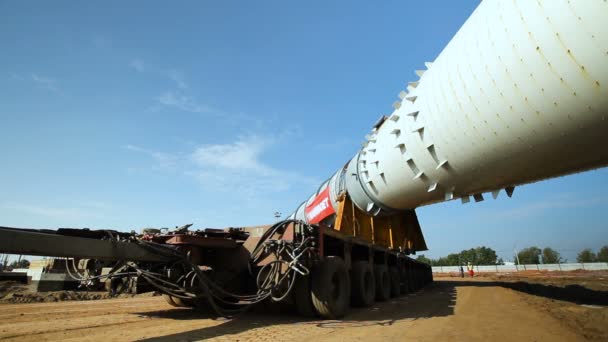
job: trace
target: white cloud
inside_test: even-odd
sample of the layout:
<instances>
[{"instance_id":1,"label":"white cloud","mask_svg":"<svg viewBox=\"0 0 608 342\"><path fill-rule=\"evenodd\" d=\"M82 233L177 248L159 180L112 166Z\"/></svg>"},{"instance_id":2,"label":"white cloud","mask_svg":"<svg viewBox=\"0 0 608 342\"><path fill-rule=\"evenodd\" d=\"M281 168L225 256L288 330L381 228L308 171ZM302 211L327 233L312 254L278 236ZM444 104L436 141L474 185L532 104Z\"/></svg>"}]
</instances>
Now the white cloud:
<instances>
[{"instance_id":1,"label":"white cloud","mask_svg":"<svg viewBox=\"0 0 608 342\"><path fill-rule=\"evenodd\" d=\"M240 197L250 199L261 198L266 195L286 191L295 186L305 185L313 187L321 182L316 179L303 176L294 171L276 168L263 161L263 156L267 154L276 141L256 135L238 137L234 142L222 144L207 144L196 147L189 153L181 155L168 155L164 153L155 152L131 145L125 146L129 150L146 154L155 159L162 166L170 166L180 169L184 174L197 180L205 191L214 192L227 192L236 194Z\"/></svg>"},{"instance_id":2,"label":"white cloud","mask_svg":"<svg viewBox=\"0 0 608 342\"><path fill-rule=\"evenodd\" d=\"M165 92L156 99L161 106L173 107L183 111L196 113L211 112L210 108L201 104L193 97L187 94L189 86L182 71L174 68L168 70L152 66L145 62L141 58L136 58L130 61L129 66L140 73L148 73L169 80L174 84L173 88ZM158 107L152 106L152 110L158 110Z\"/></svg>"},{"instance_id":3,"label":"white cloud","mask_svg":"<svg viewBox=\"0 0 608 342\"><path fill-rule=\"evenodd\" d=\"M244 170L258 172L272 172L272 168L265 165L259 160L260 156L266 147L270 145L270 142L257 136L251 136L246 138L240 137L236 142L227 144L203 145L197 148L192 155L192 158L196 164L204 168L215 167L238 170Z\"/></svg>"},{"instance_id":4,"label":"white cloud","mask_svg":"<svg viewBox=\"0 0 608 342\"><path fill-rule=\"evenodd\" d=\"M91 42L96 48L101 49L107 49L111 47L112 47L112 40L110 37L102 35L96 35L91 38Z\"/></svg>"},{"instance_id":5,"label":"white cloud","mask_svg":"<svg viewBox=\"0 0 608 342\"><path fill-rule=\"evenodd\" d=\"M41 216L64 221L75 220L81 220L83 219L101 217L100 213L92 208L70 207L66 208L62 208L17 203L3 204L2 208L17 211L30 215Z\"/></svg>"},{"instance_id":6,"label":"white cloud","mask_svg":"<svg viewBox=\"0 0 608 342\"><path fill-rule=\"evenodd\" d=\"M155 67L150 65L143 60L144 59L136 58L130 61L128 65L136 71L142 73L147 72L166 78L170 80L181 90L190 88L185 80L185 76L180 70L173 68L168 70Z\"/></svg>"},{"instance_id":7,"label":"white cloud","mask_svg":"<svg viewBox=\"0 0 608 342\"><path fill-rule=\"evenodd\" d=\"M33 82L42 87L49 90L54 91L58 91L57 82L56 80L48 77L42 76L38 74L34 73L31 73L30 78Z\"/></svg>"},{"instance_id":8,"label":"white cloud","mask_svg":"<svg viewBox=\"0 0 608 342\"><path fill-rule=\"evenodd\" d=\"M198 168L190 173L206 188L238 193L250 198L265 194L286 191L295 185L314 185L320 182L315 179L303 176L293 171L275 168L264 162L261 158L276 141L254 135L239 137L235 142L224 144L209 144L200 146L189 156Z\"/></svg>"},{"instance_id":9,"label":"white cloud","mask_svg":"<svg viewBox=\"0 0 608 342\"><path fill-rule=\"evenodd\" d=\"M347 138L343 137L341 138L337 138L330 141L317 142L314 147L320 150L327 151L341 151L348 150L346 151L356 150L357 146L358 140L351 137Z\"/></svg>"},{"instance_id":10,"label":"white cloud","mask_svg":"<svg viewBox=\"0 0 608 342\"><path fill-rule=\"evenodd\" d=\"M212 111L210 107L200 104L193 98L185 95L179 92L173 91L167 91L158 98L158 102L163 106L174 107L180 110L188 112L199 113L208 113Z\"/></svg>"},{"instance_id":11,"label":"white cloud","mask_svg":"<svg viewBox=\"0 0 608 342\"><path fill-rule=\"evenodd\" d=\"M123 147L129 150L147 155L152 158L162 167L167 168L174 167L178 161L178 157L168 153L153 151L137 146L128 144Z\"/></svg>"},{"instance_id":12,"label":"white cloud","mask_svg":"<svg viewBox=\"0 0 608 342\"><path fill-rule=\"evenodd\" d=\"M146 67L146 66L143 60L139 59L133 59L129 64L129 66L136 70L138 72L144 72Z\"/></svg>"},{"instance_id":13,"label":"white cloud","mask_svg":"<svg viewBox=\"0 0 608 342\"><path fill-rule=\"evenodd\" d=\"M167 76L173 81L174 81L178 88L183 89L187 89L188 87L187 83L185 82L183 74L180 71L173 69L166 72Z\"/></svg>"},{"instance_id":14,"label":"white cloud","mask_svg":"<svg viewBox=\"0 0 608 342\"><path fill-rule=\"evenodd\" d=\"M13 80L23 81L24 79L24 77L19 74L13 72L9 74Z\"/></svg>"},{"instance_id":15,"label":"white cloud","mask_svg":"<svg viewBox=\"0 0 608 342\"><path fill-rule=\"evenodd\" d=\"M42 88L58 93L62 93L61 92L58 85L59 82L55 79L33 72L26 74L12 72L9 74L11 79L21 82L27 82L32 83L36 86Z\"/></svg>"}]
</instances>

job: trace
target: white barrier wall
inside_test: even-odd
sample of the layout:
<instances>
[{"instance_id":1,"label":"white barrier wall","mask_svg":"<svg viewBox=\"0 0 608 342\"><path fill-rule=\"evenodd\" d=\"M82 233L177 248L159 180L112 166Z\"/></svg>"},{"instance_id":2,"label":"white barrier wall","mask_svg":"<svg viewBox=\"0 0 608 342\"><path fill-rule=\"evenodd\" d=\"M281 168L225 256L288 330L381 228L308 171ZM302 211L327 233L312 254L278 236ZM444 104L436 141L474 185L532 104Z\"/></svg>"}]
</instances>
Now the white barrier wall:
<instances>
[{"instance_id":1,"label":"white barrier wall","mask_svg":"<svg viewBox=\"0 0 608 342\"><path fill-rule=\"evenodd\" d=\"M562 271L585 270L608 270L608 263L566 263L562 264L543 264L535 265L537 264L525 265L486 265L474 266L474 270L476 273L499 272L507 272L530 271L530 270L537 271ZM458 273L460 270L459 266L435 266L431 268L433 273ZM466 273L467 270L465 264L463 268Z\"/></svg>"}]
</instances>

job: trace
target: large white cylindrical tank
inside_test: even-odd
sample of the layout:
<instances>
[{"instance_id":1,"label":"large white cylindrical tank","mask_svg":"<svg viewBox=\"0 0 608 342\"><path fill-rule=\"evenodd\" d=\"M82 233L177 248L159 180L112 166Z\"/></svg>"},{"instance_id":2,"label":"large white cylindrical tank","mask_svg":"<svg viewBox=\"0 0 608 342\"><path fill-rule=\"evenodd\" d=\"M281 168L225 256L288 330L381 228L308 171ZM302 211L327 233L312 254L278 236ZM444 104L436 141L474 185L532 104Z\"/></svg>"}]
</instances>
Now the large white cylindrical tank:
<instances>
[{"instance_id":1,"label":"large white cylindrical tank","mask_svg":"<svg viewBox=\"0 0 608 342\"><path fill-rule=\"evenodd\" d=\"M438 201L475 196L479 199L481 194L553 177L608 165L608 2L595 0L508 1L484 0L433 63L426 63L427 70L417 72L421 78L408 84L387 119L375 126L358 154L337 175L343 175L346 190L359 208L373 214L413 208ZM303 205L318 204L319 191ZM332 195L332 208L337 206Z\"/></svg>"}]
</instances>

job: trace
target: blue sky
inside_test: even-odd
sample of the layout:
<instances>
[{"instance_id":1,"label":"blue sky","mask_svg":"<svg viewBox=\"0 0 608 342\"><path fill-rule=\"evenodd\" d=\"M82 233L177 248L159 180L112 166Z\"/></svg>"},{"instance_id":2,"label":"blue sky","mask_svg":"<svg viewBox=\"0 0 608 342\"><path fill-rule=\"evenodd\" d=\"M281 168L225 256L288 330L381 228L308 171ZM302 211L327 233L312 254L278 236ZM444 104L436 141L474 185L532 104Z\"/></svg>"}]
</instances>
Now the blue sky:
<instances>
[{"instance_id":1,"label":"blue sky","mask_svg":"<svg viewBox=\"0 0 608 342\"><path fill-rule=\"evenodd\" d=\"M194 222L197 227L221 227L272 223L275 210L288 214L338 168L352 157L377 117L389 113L398 92L416 77L413 71L436 57L479 2L469 1L389 2L281 2L127 2L80 3L70 2L0 2L0 153L3 165L0 169L0 225L28 227L85 227L129 230L147 226L173 226ZM514 249L532 245L553 246L572 261L580 248L607 245L608 170L603 169L517 188L511 200L502 194L500 199L462 205L456 201L420 208L418 213L430 250L425 254L434 257L480 245L490 246L509 259Z\"/></svg>"}]
</instances>

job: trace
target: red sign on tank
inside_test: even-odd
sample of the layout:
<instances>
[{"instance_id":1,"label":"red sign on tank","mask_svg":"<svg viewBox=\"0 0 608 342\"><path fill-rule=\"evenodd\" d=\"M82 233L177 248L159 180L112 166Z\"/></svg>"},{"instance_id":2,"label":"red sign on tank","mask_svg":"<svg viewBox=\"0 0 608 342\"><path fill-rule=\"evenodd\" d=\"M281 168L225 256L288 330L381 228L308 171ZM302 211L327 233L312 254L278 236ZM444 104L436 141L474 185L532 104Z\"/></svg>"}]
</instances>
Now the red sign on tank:
<instances>
[{"instance_id":1,"label":"red sign on tank","mask_svg":"<svg viewBox=\"0 0 608 342\"><path fill-rule=\"evenodd\" d=\"M332 206L330 202L329 187L327 187L320 193L319 193L310 205L306 206L305 211L305 215L309 223L313 224L317 223L321 221L325 218L335 213L335 211Z\"/></svg>"}]
</instances>

